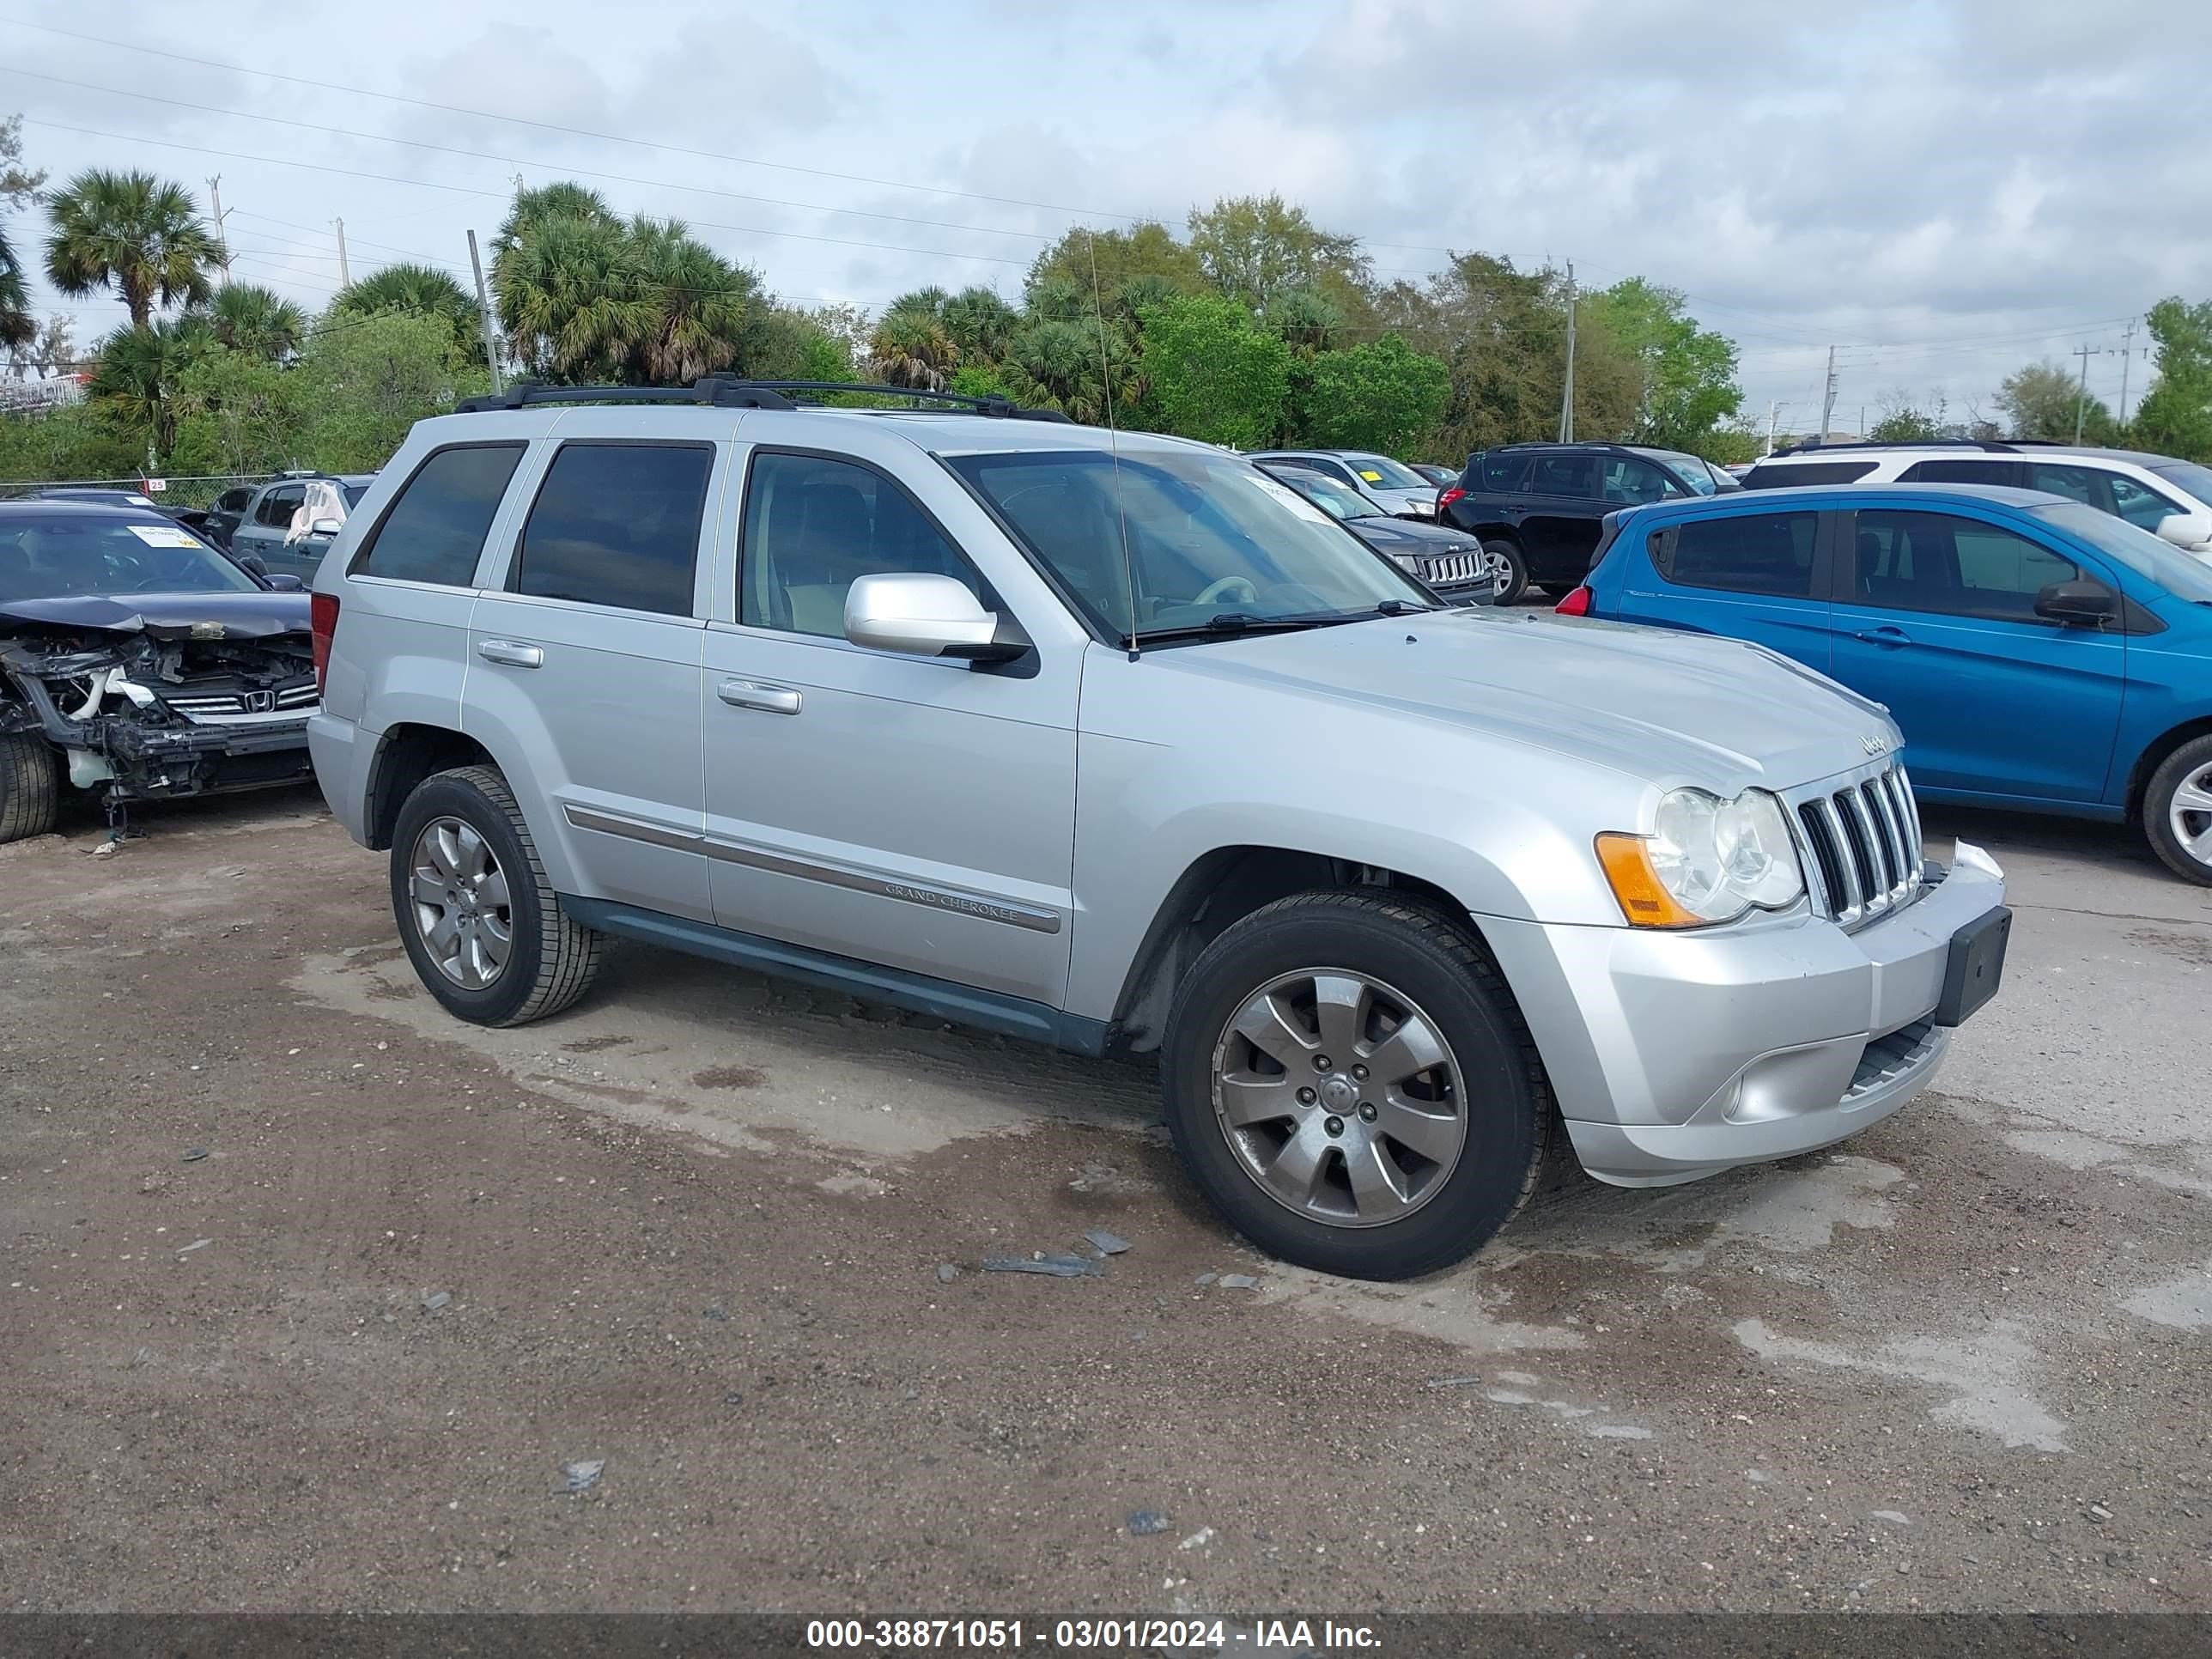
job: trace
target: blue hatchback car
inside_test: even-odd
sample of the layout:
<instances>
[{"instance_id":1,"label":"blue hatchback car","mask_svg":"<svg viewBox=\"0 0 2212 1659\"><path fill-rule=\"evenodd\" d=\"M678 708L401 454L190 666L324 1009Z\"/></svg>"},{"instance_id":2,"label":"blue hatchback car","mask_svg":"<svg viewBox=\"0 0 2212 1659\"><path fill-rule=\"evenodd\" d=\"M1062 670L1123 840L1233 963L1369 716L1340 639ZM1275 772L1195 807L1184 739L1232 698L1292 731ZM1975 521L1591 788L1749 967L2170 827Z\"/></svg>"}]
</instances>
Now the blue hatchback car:
<instances>
[{"instance_id":1,"label":"blue hatchback car","mask_svg":"<svg viewBox=\"0 0 2212 1659\"><path fill-rule=\"evenodd\" d=\"M2212 567L2127 522L2054 495L1992 486L1891 485L1778 489L1653 504L1612 515L1589 577L1557 607L1565 614L1693 630L1759 642L1887 705L1905 735L1912 786L1923 799L2139 823L2160 859L2185 878L2212 886Z\"/></svg>"}]
</instances>

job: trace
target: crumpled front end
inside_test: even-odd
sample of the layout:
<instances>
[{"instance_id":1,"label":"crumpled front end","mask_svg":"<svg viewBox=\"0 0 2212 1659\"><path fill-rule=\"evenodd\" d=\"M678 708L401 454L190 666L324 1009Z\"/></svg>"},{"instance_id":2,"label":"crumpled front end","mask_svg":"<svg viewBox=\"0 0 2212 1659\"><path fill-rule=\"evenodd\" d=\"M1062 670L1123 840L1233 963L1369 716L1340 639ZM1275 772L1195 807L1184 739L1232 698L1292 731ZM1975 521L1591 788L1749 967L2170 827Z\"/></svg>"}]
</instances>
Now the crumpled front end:
<instances>
[{"instance_id":1,"label":"crumpled front end","mask_svg":"<svg viewBox=\"0 0 2212 1659\"><path fill-rule=\"evenodd\" d=\"M218 623L196 629L116 631L19 623L0 631L0 732L38 731L59 750L70 784L100 793L111 805L281 785L310 777L305 723L319 705L309 639L304 633L230 640Z\"/></svg>"}]
</instances>

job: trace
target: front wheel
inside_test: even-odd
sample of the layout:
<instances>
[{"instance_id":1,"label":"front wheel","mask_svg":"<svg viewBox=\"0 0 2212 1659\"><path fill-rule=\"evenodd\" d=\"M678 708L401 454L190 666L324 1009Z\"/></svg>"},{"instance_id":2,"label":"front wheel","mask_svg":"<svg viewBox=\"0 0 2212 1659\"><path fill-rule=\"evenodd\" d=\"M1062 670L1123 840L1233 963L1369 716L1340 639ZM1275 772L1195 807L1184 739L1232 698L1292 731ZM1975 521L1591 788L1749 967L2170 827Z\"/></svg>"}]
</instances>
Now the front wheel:
<instances>
[{"instance_id":1,"label":"front wheel","mask_svg":"<svg viewBox=\"0 0 2212 1659\"><path fill-rule=\"evenodd\" d=\"M402 940L421 981L450 1013L487 1026L516 1026L559 1012L587 991L601 966L603 935L571 920L562 909L538 858L530 830L501 774L478 765L438 773L416 787L400 808L391 849L390 891Z\"/></svg>"},{"instance_id":2,"label":"front wheel","mask_svg":"<svg viewBox=\"0 0 2212 1659\"><path fill-rule=\"evenodd\" d=\"M2143 818L2147 838L2161 860L2185 879L2212 886L2212 734L2188 741L2171 754L2153 775L2144 797Z\"/></svg>"},{"instance_id":3,"label":"front wheel","mask_svg":"<svg viewBox=\"0 0 2212 1659\"><path fill-rule=\"evenodd\" d=\"M1167 1123L1199 1187L1238 1231L1273 1255L1304 1267L1358 1278L1395 1280L1437 1271L1474 1252L1508 1221L1534 1188L1554 1116L1540 1063L1508 991L1475 943L1437 912L1365 895L1331 891L1293 895L1237 921L1204 951L1179 988L1164 1036L1163 1063Z\"/></svg>"},{"instance_id":4,"label":"front wheel","mask_svg":"<svg viewBox=\"0 0 2212 1659\"><path fill-rule=\"evenodd\" d=\"M0 844L46 834L52 829L58 816L58 775L56 755L43 733L36 732L17 732L0 735Z\"/></svg>"},{"instance_id":5,"label":"front wheel","mask_svg":"<svg viewBox=\"0 0 2212 1659\"><path fill-rule=\"evenodd\" d=\"M1517 603L1526 593L1529 586L1529 575L1525 554L1518 544L1503 538L1492 538L1480 543L1483 553L1498 581L1497 605L1504 606Z\"/></svg>"}]
</instances>

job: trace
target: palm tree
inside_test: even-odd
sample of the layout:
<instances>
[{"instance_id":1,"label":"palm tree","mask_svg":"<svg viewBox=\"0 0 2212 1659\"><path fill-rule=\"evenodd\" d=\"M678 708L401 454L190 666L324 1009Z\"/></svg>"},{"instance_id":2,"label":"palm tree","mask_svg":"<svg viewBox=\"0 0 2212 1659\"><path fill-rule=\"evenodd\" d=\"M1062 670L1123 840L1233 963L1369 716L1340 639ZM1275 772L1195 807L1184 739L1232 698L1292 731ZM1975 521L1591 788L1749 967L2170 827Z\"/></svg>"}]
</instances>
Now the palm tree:
<instances>
[{"instance_id":1,"label":"palm tree","mask_svg":"<svg viewBox=\"0 0 2212 1659\"><path fill-rule=\"evenodd\" d=\"M574 181L562 181L533 188L518 190L507 216L492 242L494 264L533 228L556 219L579 219L609 226L619 226L621 222L604 198L597 191Z\"/></svg>"},{"instance_id":2,"label":"palm tree","mask_svg":"<svg viewBox=\"0 0 2212 1659\"><path fill-rule=\"evenodd\" d=\"M538 376L608 380L624 374L635 351L654 334L661 316L657 301L641 293L635 248L625 226L592 219L562 216L527 226L495 262L494 292L500 323L515 356Z\"/></svg>"},{"instance_id":3,"label":"palm tree","mask_svg":"<svg viewBox=\"0 0 2212 1659\"><path fill-rule=\"evenodd\" d=\"M332 316L369 316L391 310L445 318L453 328L457 346L478 361L482 359L481 313L477 303L451 274L431 265L402 263L386 266L341 290L330 304Z\"/></svg>"},{"instance_id":4,"label":"palm tree","mask_svg":"<svg viewBox=\"0 0 2212 1659\"><path fill-rule=\"evenodd\" d=\"M1344 321L1342 309L1316 288L1300 286L1279 289L1270 301L1262 318L1264 325L1303 354L1309 355L1330 348Z\"/></svg>"},{"instance_id":5,"label":"palm tree","mask_svg":"<svg viewBox=\"0 0 2212 1659\"><path fill-rule=\"evenodd\" d=\"M206 271L216 258L216 244L198 215L193 198L181 185L141 173L88 169L50 199L47 209L52 230L47 244L47 274L57 288L71 295L83 295L112 285L129 309L134 328L146 328L155 306L204 300L210 290Z\"/></svg>"},{"instance_id":6,"label":"palm tree","mask_svg":"<svg viewBox=\"0 0 2212 1659\"><path fill-rule=\"evenodd\" d=\"M3 229L0 228L0 346L13 348L33 346L40 334L37 320L30 312L28 292L19 262Z\"/></svg>"},{"instance_id":7,"label":"palm tree","mask_svg":"<svg viewBox=\"0 0 2212 1659\"><path fill-rule=\"evenodd\" d=\"M960 351L947 328L941 309L945 297L941 289L923 289L895 301L878 319L871 337L871 372L885 384L921 390L942 391L960 362Z\"/></svg>"},{"instance_id":8,"label":"palm tree","mask_svg":"<svg viewBox=\"0 0 2212 1659\"><path fill-rule=\"evenodd\" d=\"M1048 402L1081 422L1097 423L1104 420L1106 407L1104 368L1111 363L1115 392L1127 397L1127 347L1117 332L1109 328L1103 337L1097 322L1047 320L1031 324L1011 340L1005 373L1008 386L1018 402Z\"/></svg>"},{"instance_id":9,"label":"palm tree","mask_svg":"<svg viewBox=\"0 0 2212 1659\"><path fill-rule=\"evenodd\" d=\"M88 390L93 401L112 421L149 439L156 456L165 456L173 445L184 374L210 349L213 331L199 319L182 319L116 330L103 343Z\"/></svg>"},{"instance_id":10,"label":"palm tree","mask_svg":"<svg viewBox=\"0 0 2212 1659\"><path fill-rule=\"evenodd\" d=\"M675 220L659 222L641 216L630 227L629 239L639 297L649 301L657 313L640 343L633 368L644 383L687 383L732 364L744 339L749 314L759 296L759 279L750 271L732 266L688 234L684 225Z\"/></svg>"},{"instance_id":11,"label":"palm tree","mask_svg":"<svg viewBox=\"0 0 2212 1659\"><path fill-rule=\"evenodd\" d=\"M238 283L218 289L209 304L186 311L185 317L204 319L215 339L224 347L279 362L297 353L307 332L307 317L301 307L263 286Z\"/></svg>"},{"instance_id":12,"label":"palm tree","mask_svg":"<svg viewBox=\"0 0 2212 1659\"><path fill-rule=\"evenodd\" d=\"M951 296L940 307L940 315L963 362L1001 360L1020 319L1013 307L990 288L975 284Z\"/></svg>"}]
</instances>

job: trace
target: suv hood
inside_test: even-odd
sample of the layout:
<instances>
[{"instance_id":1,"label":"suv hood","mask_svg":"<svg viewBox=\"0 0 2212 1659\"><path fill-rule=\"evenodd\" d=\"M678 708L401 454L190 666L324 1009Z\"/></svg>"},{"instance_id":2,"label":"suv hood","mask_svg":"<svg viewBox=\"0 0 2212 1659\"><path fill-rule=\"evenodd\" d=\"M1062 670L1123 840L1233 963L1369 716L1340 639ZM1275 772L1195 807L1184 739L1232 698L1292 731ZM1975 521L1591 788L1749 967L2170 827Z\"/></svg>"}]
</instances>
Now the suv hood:
<instances>
[{"instance_id":1,"label":"suv hood","mask_svg":"<svg viewBox=\"0 0 2212 1659\"><path fill-rule=\"evenodd\" d=\"M248 592L152 593L24 599L0 603L0 626L11 622L125 634L143 634L155 639L200 640L248 640L311 630L309 594L256 591Z\"/></svg>"},{"instance_id":2,"label":"suv hood","mask_svg":"<svg viewBox=\"0 0 2212 1659\"><path fill-rule=\"evenodd\" d=\"M1784 790L1845 772L1902 744L1886 711L1818 673L1755 644L1670 630L1477 610L1455 610L1162 650L1157 655L1196 679L1232 682L1365 702L1382 716L1433 720L1590 761L1653 783L1695 785L1729 796L1749 786Z\"/></svg>"}]
</instances>

